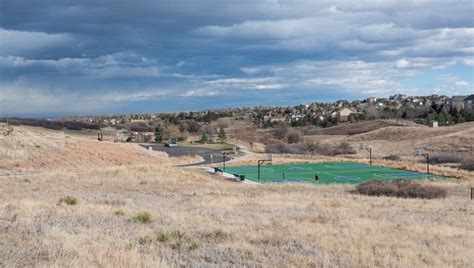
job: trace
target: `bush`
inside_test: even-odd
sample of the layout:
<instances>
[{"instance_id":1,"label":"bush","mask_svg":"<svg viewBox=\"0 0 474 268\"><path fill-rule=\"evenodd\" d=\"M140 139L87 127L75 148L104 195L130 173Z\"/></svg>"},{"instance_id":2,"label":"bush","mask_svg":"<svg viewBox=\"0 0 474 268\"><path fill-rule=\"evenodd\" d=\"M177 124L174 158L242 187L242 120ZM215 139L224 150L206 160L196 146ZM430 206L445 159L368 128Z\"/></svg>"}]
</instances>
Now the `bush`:
<instances>
[{"instance_id":1,"label":"bush","mask_svg":"<svg viewBox=\"0 0 474 268\"><path fill-rule=\"evenodd\" d=\"M190 242L186 234L186 232L178 230L174 230L170 231L162 232L158 237L158 241L165 243L170 242L170 244L171 248L179 250L183 248L186 244ZM188 248L193 249L197 249L199 245L196 242L196 245L192 245Z\"/></svg>"},{"instance_id":2,"label":"bush","mask_svg":"<svg viewBox=\"0 0 474 268\"><path fill-rule=\"evenodd\" d=\"M138 243L141 245L150 245L153 241L151 237L147 236L142 236L144 237L140 237L138 240Z\"/></svg>"},{"instance_id":3,"label":"bush","mask_svg":"<svg viewBox=\"0 0 474 268\"><path fill-rule=\"evenodd\" d=\"M407 180L400 179L391 182L374 180L365 182L357 185L353 193L355 193L372 196L386 196L406 198L421 198L425 199L442 198L446 197L447 193L445 189L439 187L428 185L423 185L419 183Z\"/></svg>"},{"instance_id":4,"label":"bush","mask_svg":"<svg viewBox=\"0 0 474 268\"><path fill-rule=\"evenodd\" d=\"M150 213L148 212L141 212L137 214L133 219L138 222L143 223L148 223L152 222L152 217Z\"/></svg>"},{"instance_id":5,"label":"bush","mask_svg":"<svg viewBox=\"0 0 474 268\"><path fill-rule=\"evenodd\" d=\"M299 133L295 132L292 132L287 135L287 137L288 143L292 144L300 142L301 138L301 135Z\"/></svg>"},{"instance_id":6,"label":"bush","mask_svg":"<svg viewBox=\"0 0 474 268\"><path fill-rule=\"evenodd\" d=\"M460 166L460 168L465 170L474 171L474 158L467 158L463 160Z\"/></svg>"},{"instance_id":7,"label":"bush","mask_svg":"<svg viewBox=\"0 0 474 268\"><path fill-rule=\"evenodd\" d=\"M295 144L289 144L279 141L271 140L271 142L268 142L265 148L267 153L277 153L300 154L318 154L322 155L333 156L343 154L355 154L356 152L348 143L344 142L334 147L328 145L317 143Z\"/></svg>"},{"instance_id":8,"label":"bush","mask_svg":"<svg viewBox=\"0 0 474 268\"><path fill-rule=\"evenodd\" d=\"M120 210L117 210L113 213L118 216L122 216L126 214L125 213L123 210L119 209Z\"/></svg>"},{"instance_id":9,"label":"bush","mask_svg":"<svg viewBox=\"0 0 474 268\"><path fill-rule=\"evenodd\" d=\"M284 122L282 122L275 128L273 134L275 138L280 139L280 140L285 138L288 132L288 127L289 129L288 123Z\"/></svg>"},{"instance_id":10,"label":"bush","mask_svg":"<svg viewBox=\"0 0 474 268\"><path fill-rule=\"evenodd\" d=\"M75 205L79 203L78 199L72 196L65 196L67 197L60 198L59 202L57 203L59 204L63 203L63 202L67 204L68 205Z\"/></svg>"},{"instance_id":11,"label":"bush","mask_svg":"<svg viewBox=\"0 0 474 268\"><path fill-rule=\"evenodd\" d=\"M396 161L400 160L400 157L397 155L389 155L382 158L385 160L389 160Z\"/></svg>"},{"instance_id":12,"label":"bush","mask_svg":"<svg viewBox=\"0 0 474 268\"><path fill-rule=\"evenodd\" d=\"M451 163L461 163L462 161L463 160L461 156L450 154L437 154L433 155L430 155L430 164L434 164ZM425 162L423 159L422 162Z\"/></svg>"},{"instance_id":13,"label":"bush","mask_svg":"<svg viewBox=\"0 0 474 268\"><path fill-rule=\"evenodd\" d=\"M338 147L337 145L333 151L333 155L346 154L355 154L356 152L350 145L350 144L346 142L343 142L338 145Z\"/></svg>"}]
</instances>

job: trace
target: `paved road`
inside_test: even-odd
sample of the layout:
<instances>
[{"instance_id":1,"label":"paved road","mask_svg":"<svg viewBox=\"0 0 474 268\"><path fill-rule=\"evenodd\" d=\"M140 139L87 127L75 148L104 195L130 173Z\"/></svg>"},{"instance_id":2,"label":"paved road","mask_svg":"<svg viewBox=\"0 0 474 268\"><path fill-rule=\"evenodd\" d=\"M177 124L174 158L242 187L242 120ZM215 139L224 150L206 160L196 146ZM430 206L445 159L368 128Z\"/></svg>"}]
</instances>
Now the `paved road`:
<instances>
[{"instance_id":1,"label":"paved road","mask_svg":"<svg viewBox=\"0 0 474 268\"><path fill-rule=\"evenodd\" d=\"M179 166L194 166L205 165L213 163L219 163L223 162L223 155L221 151L217 150L201 148L191 147L166 147L161 144L141 144L139 145L147 149L151 146L153 150L165 152L171 157L190 156L198 155L202 157L204 161L197 163L182 165ZM226 156L226 161L233 159ZM211 159L211 154L212 156L212 162Z\"/></svg>"}]
</instances>

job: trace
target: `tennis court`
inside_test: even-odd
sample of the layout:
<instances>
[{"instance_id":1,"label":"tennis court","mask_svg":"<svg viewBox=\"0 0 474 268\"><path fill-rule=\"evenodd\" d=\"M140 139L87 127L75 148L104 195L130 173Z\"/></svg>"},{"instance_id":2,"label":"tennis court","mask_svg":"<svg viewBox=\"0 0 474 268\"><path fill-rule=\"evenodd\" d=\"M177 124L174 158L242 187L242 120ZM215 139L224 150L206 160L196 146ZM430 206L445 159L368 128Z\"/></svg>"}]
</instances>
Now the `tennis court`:
<instances>
[{"instance_id":1,"label":"tennis court","mask_svg":"<svg viewBox=\"0 0 474 268\"><path fill-rule=\"evenodd\" d=\"M257 165L253 166L230 166L226 167L225 172L250 180L263 183L281 183L304 182L323 184L342 183L357 184L369 180L387 180L389 181L397 179L422 180L423 179L445 179L446 177L398 169L389 168L358 163L346 162L327 162L323 163L313 163L270 165L262 165L260 168L260 180L258 177L258 169ZM314 180L316 175L319 177L319 181Z\"/></svg>"}]
</instances>

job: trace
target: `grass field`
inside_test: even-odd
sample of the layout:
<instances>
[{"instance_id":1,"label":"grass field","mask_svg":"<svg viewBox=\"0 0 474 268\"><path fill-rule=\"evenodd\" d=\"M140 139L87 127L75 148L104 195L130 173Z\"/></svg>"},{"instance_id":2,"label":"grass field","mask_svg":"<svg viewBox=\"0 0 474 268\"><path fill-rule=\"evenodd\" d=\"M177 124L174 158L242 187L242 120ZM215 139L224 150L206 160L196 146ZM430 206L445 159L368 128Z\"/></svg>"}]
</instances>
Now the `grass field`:
<instances>
[{"instance_id":1,"label":"grass field","mask_svg":"<svg viewBox=\"0 0 474 268\"><path fill-rule=\"evenodd\" d=\"M473 185L474 172L446 167L433 166L433 172L459 179L424 181L420 184L438 186L448 190L448 197L440 199L417 199L353 194L354 184L332 184L316 187L309 183L293 183L287 184L269 183L260 185L237 183L199 168L176 168L182 164L196 162L191 158L175 158L159 152L146 150L138 145L96 141L95 136L67 135L47 129L16 126L10 136L0 136L0 267L269 267L472 267L474 242L474 203L470 198L470 189ZM273 156L274 165L299 163L362 161L340 157L280 154ZM389 161L374 159L375 165L422 171L425 166L413 161ZM266 155L261 154L231 162L227 165L251 165Z\"/></svg>"},{"instance_id":2,"label":"grass field","mask_svg":"<svg viewBox=\"0 0 474 268\"><path fill-rule=\"evenodd\" d=\"M246 179L263 183L278 183L301 182L307 182L323 184L344 183L355 184L370 180L417 179L415 180L426 179L440 179L445 177L410 171L369 165L360 163L344 162L327 162L325 163L307 163L291 164L269 165L262 165L260 168L260 178L258 178L258 169L256 165L236 166L226 167L225 172L240 176L244 175ZM319 181L314 180L316 175L319 177Z\"/></svg>"}]
</instances>

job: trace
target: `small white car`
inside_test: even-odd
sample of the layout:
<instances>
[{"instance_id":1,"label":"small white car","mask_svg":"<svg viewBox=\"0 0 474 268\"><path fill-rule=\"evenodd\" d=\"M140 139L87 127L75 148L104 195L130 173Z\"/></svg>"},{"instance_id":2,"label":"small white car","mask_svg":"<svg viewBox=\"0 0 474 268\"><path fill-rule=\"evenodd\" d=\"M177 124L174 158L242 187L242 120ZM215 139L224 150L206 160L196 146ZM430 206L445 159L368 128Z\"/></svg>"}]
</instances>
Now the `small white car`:
<instances>
[{"instance_id":1,"label":"small white car","mask_svg":"<svg viewBox=\"0 0 474 268\"><path fill-rule=\"evenodd\" d=\"M168 147L177 147L180 146L176 143L166 143L165 146Z\"/></svg>"}]
</instances>

